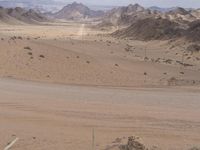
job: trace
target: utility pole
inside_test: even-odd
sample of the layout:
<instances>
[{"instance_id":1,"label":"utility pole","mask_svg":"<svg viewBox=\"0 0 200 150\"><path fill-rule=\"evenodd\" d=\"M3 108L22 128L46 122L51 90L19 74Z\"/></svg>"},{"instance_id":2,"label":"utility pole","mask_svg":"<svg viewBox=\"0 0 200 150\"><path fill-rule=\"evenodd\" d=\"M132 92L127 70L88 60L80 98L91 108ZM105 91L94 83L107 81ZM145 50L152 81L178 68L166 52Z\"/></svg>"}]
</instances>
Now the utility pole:
<instances>
[{"instance_id":1,"label":"utility pole","mask_svg":"<svg viewBox=\"0 0 200 150\"><path fill-rule=\"evenodd\" d=\"M92 132L92 150L95 150L95 131L93 127Z\"/></svg>"},{"instance_id":2,"label":"utility pole","mask_svg":"<svg viewBox=\"0 0 200 150\"><path fill-rule=\"evenodd\" d=\"M184 66L184 52L182 55L182 66Z\"/></svg>"},{"instance_id":3,"label":"utility pole","mask_svg":"<svg viewBox=\"0 0 200 150\"><path fill-rule=\"evenodd\" d=\"M147 59L147 49L145 45L145 55L144 60L146 63Z\"/></svg>"},{"instance_id":4,"label":"utility pole","mask_svg":"<svg viewBox=\"0 0 200 150\"><path fill-rule=\"evenodd\" d=\"M185 67L184 64L184 54L185 48L183 46L179 46L183 49L181 61L182 65L181 65L180 69L183 69Z\"/></svg>"}]
</instances>

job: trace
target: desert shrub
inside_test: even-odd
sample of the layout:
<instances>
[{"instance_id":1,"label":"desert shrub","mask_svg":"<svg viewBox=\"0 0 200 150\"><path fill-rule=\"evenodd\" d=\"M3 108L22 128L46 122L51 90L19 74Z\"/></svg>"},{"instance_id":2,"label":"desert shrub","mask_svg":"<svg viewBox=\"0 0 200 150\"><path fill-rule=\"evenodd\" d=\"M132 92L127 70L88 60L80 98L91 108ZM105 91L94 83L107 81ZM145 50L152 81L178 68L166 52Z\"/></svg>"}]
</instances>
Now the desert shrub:
<instances>
[{"instance_id":1,"label":"desert shrub","mask_svg":"<svg viewBox=\"0 0 200 150\"><path fill-rule=\"evenodd\" d=\"M145 146L139 142L137 141L136 140L134 137L130 137L129 136L128 141L126 145L120 145L119 148L121 150L147 150L147 148L145 148Z\"/></svg>"},{"instance_id":2,"label":"desert shrub","mask_svg":"<svg viewBox=\"0 0 200 150\"><path fill-rule=\"evenodd\" d=\"M120 65L116 64L114 65L117 67Z\"/></svg>"},{"instance_id":3,"label":"desert shrub","mask_svg":"<svg viewBox=\"0 0 200 150\"><path fill-rule=\"evenodd\" d=\"M23 49L32 50L29 46L25 46L27 47L23 47L25 48Z\"/></svg>"},{"instance_id":4,"label":"desert shrub","mask_svg":"<svg viewBox=\"0 0 200 150\"><path fill-rule=\"evenodd\" d=\"M45 56L43 55L39 55L40 58L45 58Z\"/></svg>"},{"instance_id":5,"label":"desert shrub","mask_svg":"<svg viewBox=\"0 0 200 150\"><path fill-rule=\"evenodd\" d=\"M170 86L178 84L177 83L177 79L174 77L170 77L172 78L168 79L168 85Z\"/></svg>"},{"instance_id":6,"label":"desert shrub","mask_svg":"<svg viewBox=\"0 0 200 150\"><path fill-rule=\"evenodd\" d=\"M23 38L20 36L18 36L18 39L22 40Z\"/></svg>"},{"instance_id":7,"label":"desert shrub","mask_svg":"<svg viewBox=\"0 0 200 150\"><path fill-rule=\"evenodd\" d=\"M193 147L188 150L200 150L200 147Z\"/></svg>"},{"instance_id":8,"label":"desert shrub","mask_svg":"<svg viewBox=\"0 0 200 150\"><path fill-rule=\"evenodd\" d=\"M194 44L190 45L187 47L187 49L188 51L193 52L200 52L200 45Z\"/></svg>"},{"instance_id":9,"label":"desert shrub","mask_svg":"<svg viewBox=\"0 0 200 150\"><path fill-rule=\"evenodd\" d=\"M28 52L28 55L32 55L32 52Z\"/></svg>"}]
</instances>

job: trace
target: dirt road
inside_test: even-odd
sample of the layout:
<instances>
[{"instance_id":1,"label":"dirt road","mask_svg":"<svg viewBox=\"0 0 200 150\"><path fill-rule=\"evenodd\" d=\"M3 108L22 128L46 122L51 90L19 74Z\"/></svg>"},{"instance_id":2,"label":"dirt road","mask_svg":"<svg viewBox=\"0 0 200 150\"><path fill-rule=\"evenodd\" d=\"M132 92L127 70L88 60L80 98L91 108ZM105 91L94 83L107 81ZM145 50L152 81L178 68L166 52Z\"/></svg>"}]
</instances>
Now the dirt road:
<instances>
[{"instance_id":1,"label":"dirt road","mask_svg":"<svg viewBox=\"0 0 200 150\"><path fill-rule=\"evenodd\" d=\"M185 149L200 144L200 120L199 116L200 112L200 99L199 101L200 94L199 90L185 88L179 89L174 88L172 89L135 89L103 87L97 87L48 84L8 79L0 79L0 149L2 149L17 136L19 139L12 148L12 150L53 150L57 149L62 150L70 149L77 150L87 150L91 149L91 144L92 128L95 127L96 145L96 149L104 149L110 145L111 146L113 141L117 138L127 137L131 135L139 136L146 145L151 146L155 145L164 149Z\"/></svg>"}]
</instances>

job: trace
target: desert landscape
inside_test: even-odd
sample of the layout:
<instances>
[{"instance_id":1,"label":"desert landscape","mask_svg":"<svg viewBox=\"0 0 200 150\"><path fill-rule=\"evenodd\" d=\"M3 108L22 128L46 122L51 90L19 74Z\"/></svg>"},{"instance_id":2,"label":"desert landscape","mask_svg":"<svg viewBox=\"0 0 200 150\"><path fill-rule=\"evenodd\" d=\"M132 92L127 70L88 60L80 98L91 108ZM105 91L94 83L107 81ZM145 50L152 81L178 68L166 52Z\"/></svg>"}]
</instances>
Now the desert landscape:
<instances>
[{"instance_id":1,"label":"desert landscape","mask_svg":"<svg viewBox=\"0 0 200 150\"><path fill-rule=\"evenodd\" d=\"M200 111L200 43L200 9L187 10L183 8L178 8L163 13L152 7L147 9L137 4L115 8L106 12L93 10L82 4L75 2L64 7L60 11L53 13L48 12L42 13L32 9L27 10L21 7L11 8L0 7L0 149L9 150L4 147L11 145L13 140L18 139L9 149L16 150L52 150L56 149L63 150L136 150L197 150L200 146L200 121L199 117ZM138 141L139 147L131 148L126 147L128 140Z\"/></svg>"}]
</instances>

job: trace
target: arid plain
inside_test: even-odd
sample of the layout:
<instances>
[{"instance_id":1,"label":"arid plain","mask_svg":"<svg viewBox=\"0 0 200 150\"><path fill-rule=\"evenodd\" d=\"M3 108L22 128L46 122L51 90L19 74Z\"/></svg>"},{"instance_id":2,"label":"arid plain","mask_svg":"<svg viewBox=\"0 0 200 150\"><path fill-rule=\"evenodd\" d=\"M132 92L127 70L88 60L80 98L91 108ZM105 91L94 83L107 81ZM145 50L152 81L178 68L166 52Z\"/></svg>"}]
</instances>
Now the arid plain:
<instances>
[{"instance_id":1,"label":"arid plain","mask_svg":"<svg viewBox=\"0 0 200 150\"><path fill-rule=\"evenodd\" d=\"M0 149L2 149L11 141L16 137L20 138L12 148L14 150L53 150L57 149L62 150L70 149L77 150L88 150L92 148L92 131L94 128L95 134L95 145L96 149L105 150L117 149L120 144L127 141L127 137L132 135L140 137L141 142L153 149L174 150L186 150L194 146L200 146L200 128L199 109L200 103L199 99L200 95L199 89L200 79L200 53L193 54L184 50L187 45L183 45L183 41L151 41L147 42L124 39L118 39L108 35L113 31L102 31L95 28L89 23L85 23L63 22L64 23L50 23L38 26L36 25L0 25L0 46L0 125Z\"/></svg>"}]
</instances>

